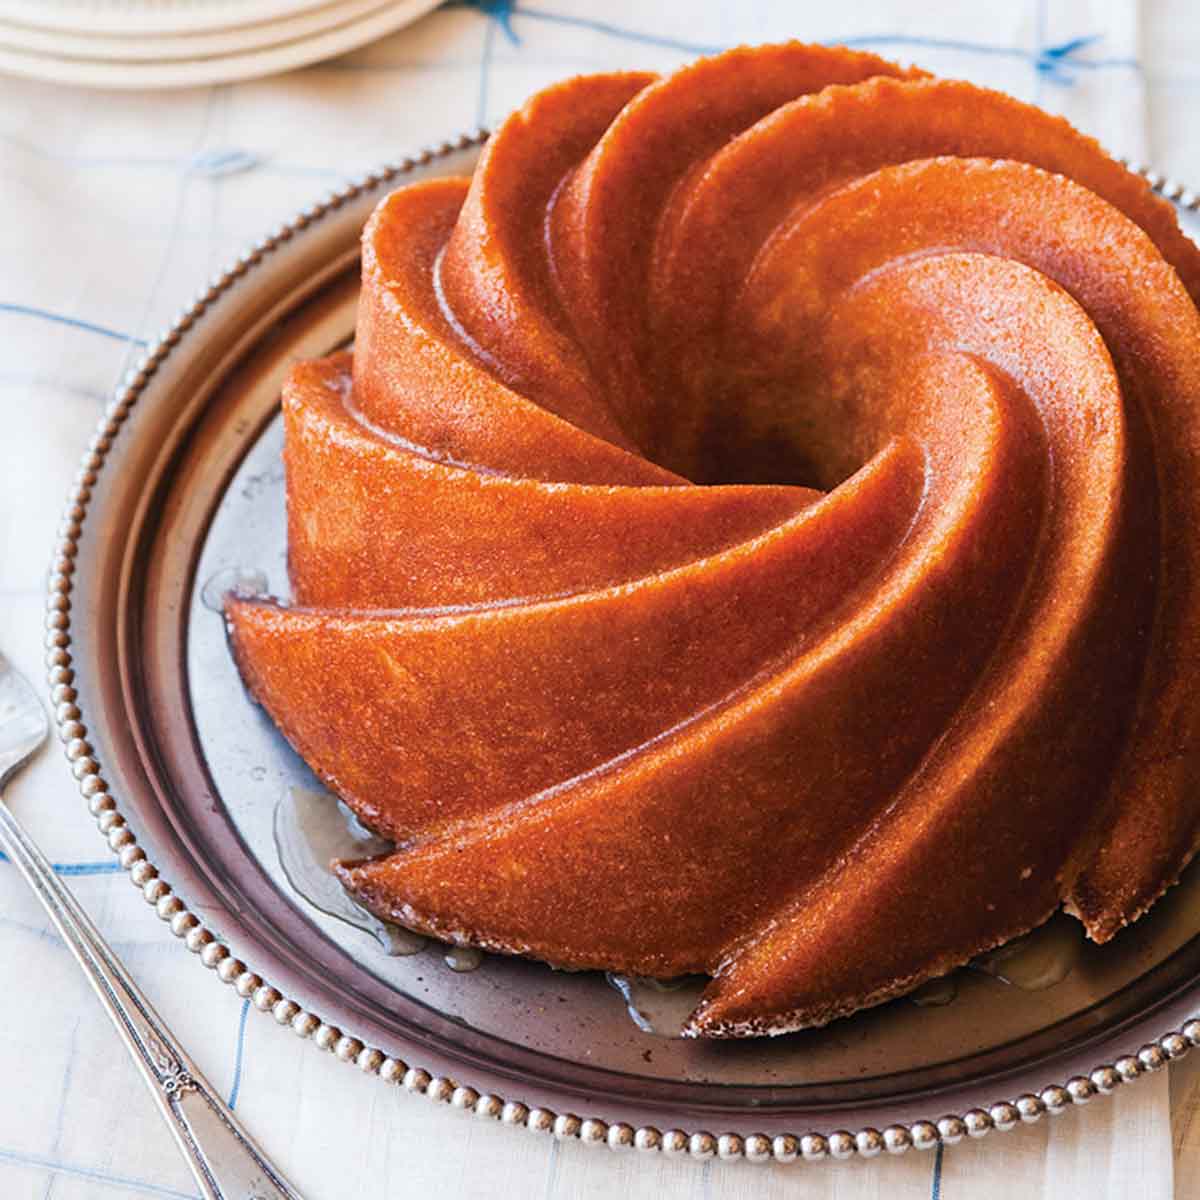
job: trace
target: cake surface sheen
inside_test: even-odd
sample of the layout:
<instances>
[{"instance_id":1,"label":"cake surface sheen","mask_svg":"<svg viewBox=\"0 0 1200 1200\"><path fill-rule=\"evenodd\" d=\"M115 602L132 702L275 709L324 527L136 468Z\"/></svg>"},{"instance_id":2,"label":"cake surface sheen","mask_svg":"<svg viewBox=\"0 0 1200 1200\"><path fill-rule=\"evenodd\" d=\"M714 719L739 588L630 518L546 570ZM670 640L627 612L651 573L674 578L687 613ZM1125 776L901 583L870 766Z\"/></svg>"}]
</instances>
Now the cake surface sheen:
<instances>
[{"instance_id":1,"label":"cake surface sheen","mask_svg":"<svg viewBox=\"0 0 1200 1200\"><path fill-rule=\"evenodd\" d=\"M842 49L792 44L730 51L661 78L636 72L574 78L537 94L492 135L471 178L435 178L394 191L366 227L355 351L296 365L284 392L291 604L231 595L226 610L234 653L247 686L310 766L395 852L336 867L349 892L378 914L443 939L574 967L713 978L685 1033L715 1037L787 1032L887 1000L1033 927L1064 905L1102 942L1146 910L1187 865L1200 836L1200 695L1191 679L1200 651L1200 255L1150 188L1064 122L1002 95Z\"/></svg>"}]
</instances>

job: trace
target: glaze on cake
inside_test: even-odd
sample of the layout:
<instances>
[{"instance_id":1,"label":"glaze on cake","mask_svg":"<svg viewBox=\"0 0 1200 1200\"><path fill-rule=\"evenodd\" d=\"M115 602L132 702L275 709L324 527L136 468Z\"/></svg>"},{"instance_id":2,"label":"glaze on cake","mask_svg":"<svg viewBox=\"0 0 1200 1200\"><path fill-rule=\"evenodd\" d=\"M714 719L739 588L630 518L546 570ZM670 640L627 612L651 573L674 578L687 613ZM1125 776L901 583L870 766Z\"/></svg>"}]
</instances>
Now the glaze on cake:
<instances>
[{"instance_id":1,"label":"glaze on cake","mask_svg":"<svg viewBox=\"0 0 1200 1200\"><path fill-rule=\"evenodd\" d=\"M1064 122L1001 95L843 50L793 44L731 51L661 79L632 73L575 78L538 94L492 136L471 179L437 178L398 190L381 203L364 231L363 286L354 352L296 366L284 392L291 604L231 597L226 612L243 679L312 768L395 853L337 867L349 891L376 913L446 940L578 967L664 976L703 971L714 978L685 1033L721 1038L812 1026L899 994L1037 925L1063 904L1102 942L1149 907L1192 857L1200 830L1195 663L1200 660L1200 256L1150 189Z\"/></svg>"}]
</instances>

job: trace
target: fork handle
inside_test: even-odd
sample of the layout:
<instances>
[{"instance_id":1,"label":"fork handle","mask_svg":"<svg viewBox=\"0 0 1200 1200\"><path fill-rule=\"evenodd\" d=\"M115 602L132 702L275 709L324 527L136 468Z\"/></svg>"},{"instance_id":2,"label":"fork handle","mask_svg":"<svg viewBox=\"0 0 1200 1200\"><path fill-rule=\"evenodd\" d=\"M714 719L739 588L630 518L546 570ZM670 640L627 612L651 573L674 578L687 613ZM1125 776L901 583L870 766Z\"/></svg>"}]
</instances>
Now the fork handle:
<instances>
[{"instance_id":1,"label":"fork handle","mask_svg":"<svg viewBox=\"0 0 1200 1200\"><path fill-rule=\"evenodd\" d=\"M205 1200L302 1200L298 1194L269 1160L183 1050L24 829L0 797L0 843L36 893L61 936L83 970L125 1044L195 1176Z\"/></svg>"}]
</instances>

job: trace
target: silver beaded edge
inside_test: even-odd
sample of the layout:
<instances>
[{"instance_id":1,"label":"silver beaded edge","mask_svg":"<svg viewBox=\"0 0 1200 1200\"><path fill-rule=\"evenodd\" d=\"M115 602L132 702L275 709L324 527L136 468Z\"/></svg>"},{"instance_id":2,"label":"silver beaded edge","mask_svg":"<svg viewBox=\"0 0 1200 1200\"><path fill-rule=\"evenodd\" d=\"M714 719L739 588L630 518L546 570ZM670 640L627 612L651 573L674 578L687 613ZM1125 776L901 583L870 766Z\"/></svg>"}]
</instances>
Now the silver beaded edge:
<instances>
[{"instance_id":1,"label":"silver beaded edge","mask_svg":"<svg viewBox=\"0 0 1200 1200\"><path fill-rule=\"evenodd\" d=\"M304 210L253 246L199 294L128 373L105 412L85 452L67 502L50 571L46 626L46 665L57 726L72 773L103 836L131 880L175 936L225 983L281 1025L380 1080L482 1118L589 1144L696 1158L786 1163L906 1153L910 1149L925 1150L1033 1122L1091 1100L1183 1056L1200 1042L1200 1018L1084 1075L981 1108L912 1123L801 1135L670 1130L555 1112L475 1089L388 1055L304 1009L258 975L201 922L148 859L108 789L79 708L70 645L71 591L79 539L93 488L118 431L150 379L182 337L228 288L291 237L359 195L449 154L483 144L489 133L481 128L364 175ZM1183 209L1200 211L1200 195L1150 168L1120 160L1160 194Z\"/></svg>"}]
</instances>

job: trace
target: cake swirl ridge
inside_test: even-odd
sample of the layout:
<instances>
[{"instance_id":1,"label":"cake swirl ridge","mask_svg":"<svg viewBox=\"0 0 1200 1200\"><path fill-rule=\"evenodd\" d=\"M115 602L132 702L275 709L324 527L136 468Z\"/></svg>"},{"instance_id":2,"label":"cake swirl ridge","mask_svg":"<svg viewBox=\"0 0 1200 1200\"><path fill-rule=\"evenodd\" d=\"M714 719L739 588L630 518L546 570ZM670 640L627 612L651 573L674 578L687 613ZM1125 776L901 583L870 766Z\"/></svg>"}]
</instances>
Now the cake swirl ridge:
<instances>
[{"instance_id":1,"label":"cake swirl ridge","mask_svg":"<svg viewBox=\"0 0 1200 1200\"><path fill-rule=\"evenodd\" d=\"M316 772L395 852L337 868L349 891L378 914L450 940L574 967L714 978L685 1032L714 1037L786 1032L881 1002L1035 926L1063 904L1102 942L1145 911L1188 863L1200 835L1199 698L1187 675L1200 647L1200 254L1149 188L1064 122L1002 95L845 50L792 44L731 51L661 78L635 72L578 77L538 94L493 134L471 179L439 178L402 188L381 202L364 232L363 283L354 351L295 366L284 392L291 604L231 596L225 610L245 683Z\"/></svg>"}]
</instances>

